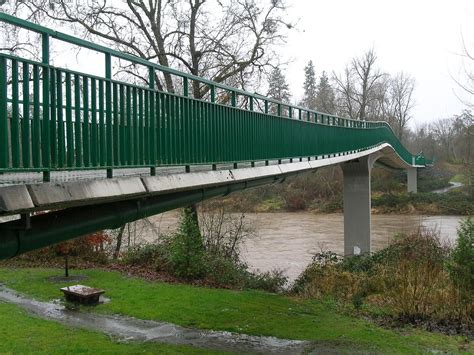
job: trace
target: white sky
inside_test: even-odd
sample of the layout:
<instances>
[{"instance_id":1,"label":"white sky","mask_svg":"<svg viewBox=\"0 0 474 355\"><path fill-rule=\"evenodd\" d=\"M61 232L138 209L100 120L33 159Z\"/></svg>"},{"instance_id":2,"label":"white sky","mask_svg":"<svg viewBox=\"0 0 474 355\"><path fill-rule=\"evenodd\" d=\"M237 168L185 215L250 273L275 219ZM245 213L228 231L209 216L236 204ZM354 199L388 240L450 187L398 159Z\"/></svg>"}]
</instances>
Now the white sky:
<instances>
[{"instance_id":1,"label":"white sky","mask_svg":"<svg viewBox=\"0 0 474 355\"><path fill-rule=\"evenodd\" d=\"M300 98L302 94L302 86L304 78L303 69L309 60L313 60L318 77L323 70L340 72L352 57L359 56L373 46L378 57L378 67L392 75L401 70L410 74L416 79L414 117L411 126L460 113L465 107L455 95L454 90L459 91L452 77L458 78L462 65L459 55L462 51L462 36L468 48L474 48L474 0L453 0L447 1L429 0L399 0L395 1L371 0L291 0L290 17L298 20L297 28L289 34L286 47L281 49L282 61L292 59L287 68L286 73L294 98Z\"/></svg>"}]
</instances>

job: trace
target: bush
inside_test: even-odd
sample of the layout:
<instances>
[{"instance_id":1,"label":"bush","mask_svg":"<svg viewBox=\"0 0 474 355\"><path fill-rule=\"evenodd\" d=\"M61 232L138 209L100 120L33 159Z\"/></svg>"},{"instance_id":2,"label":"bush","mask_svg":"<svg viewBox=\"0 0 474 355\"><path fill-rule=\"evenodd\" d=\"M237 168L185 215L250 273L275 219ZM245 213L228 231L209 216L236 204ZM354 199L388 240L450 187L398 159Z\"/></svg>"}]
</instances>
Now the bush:
<instances>
[{"instance_id":1,"label":"bush","mask_svg":"<svg viewBox=\"0 0 474 355\"><path fill-rule=\"evenodd\" d=\"M163 236L160 242L155 244L145 244L137 245L128 249L124 254L122 260L126 264L136 266L144 266L149 267L158 271L163 270L169 270L169 237Z\"/></svg>"},{"instance_id":2,"label":"bush","mask_svg":"<svg viewBox=\"0 0 474 355\"><path fill-rule=\"evenodd\" d=\"M172 266L172 273L178 277L190 280L199 279L205 274L204 246L202 237L197 223L195 219L194 212L189 208L185 208L182 213L178 232L176 234L172 239L170 249L169 261Z\"/></svg>"},{"instance_id":3,"label":"bush","mask_svg":"<svg viewBox=\"0 0 474 355\"><path fill-rule=\"evenodd\" d=\"M436 234L429 232L420 232L409 235L398 235L390 246L371 255L352 256L344 259L329 251L319 253L314 256L312 264L302 273L293 286L293 291L305 297L325 298L329 296L344 303L351 303L356 310L360 309L365 302L371 305L367 310L377 313L381 310L386 314L404 322L414 323L425 322L432 324L447 324L458 332L461 327L465 329L473 326L474 301L472 296L473 292L474 257L473 244L474 223L467 219L460 227L458 244L451 254L448 248L442 244Z\"/></svg>"},{"instance_id":4,"label":"bush","mask_svg":"<svg viewBox=\"0 0 474 355\"><path fill-rule=\"evenodd\" d=\"M284 276L283 271L278 269L274 269L274 270L261 273L257 272L251 273L247 271L248 273L246 288L264 290L270 292L280 292L288 281L288 277Z\"/></svg>"},{"instance_id":5,"label":"bush","mask_svg":"<svg viewBox=\"0 0 474 355\"><path fill-rule=\"evenodd\" d=\"M464 300L468 300L473 297L474 291L474 223L470 217L460 223L457 242L451 256L451 262L449 268L451 278L456 286L459 290L463 299Z\"/></svg>"}]
</instances>

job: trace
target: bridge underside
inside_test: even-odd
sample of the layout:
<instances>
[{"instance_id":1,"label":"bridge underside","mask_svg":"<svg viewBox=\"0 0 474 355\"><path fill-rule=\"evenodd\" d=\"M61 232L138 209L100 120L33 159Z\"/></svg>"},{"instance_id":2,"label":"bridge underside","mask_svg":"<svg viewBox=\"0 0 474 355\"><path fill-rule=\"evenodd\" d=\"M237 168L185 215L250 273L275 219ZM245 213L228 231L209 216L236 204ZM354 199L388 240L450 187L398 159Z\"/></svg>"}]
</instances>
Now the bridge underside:
<instances>
[{"instance_id":1,"label":"bridge underside","mask_svg":"<svg viewBox=\"0 0 474 355\"><path fill-rule=\"evenodd\" d=\"M416 168L407 165L387 143L358 153L327 157L306 161L284 162L277 164L235 169L222 168L218 170L176 173L172 170L156 176L127 176L110 179L92 179L69 182L33 183L0 187L0 216L16 215L22 218L0 224L0 259L12 257L19 254L104 229L112 229L133 221L210 198L261 185L282 181L289 176L315 170L321 167L340 164L343 168L345 184L344 201L345 223L345 254L370 251L370 169L376 160L384 165L400 169L414 169L415 173L407 176L416 178ZM34 212L43 211L47 213L30 216ZM4 181L8 181L9 176L3 176Z\"/></svg>"}]
</instances>

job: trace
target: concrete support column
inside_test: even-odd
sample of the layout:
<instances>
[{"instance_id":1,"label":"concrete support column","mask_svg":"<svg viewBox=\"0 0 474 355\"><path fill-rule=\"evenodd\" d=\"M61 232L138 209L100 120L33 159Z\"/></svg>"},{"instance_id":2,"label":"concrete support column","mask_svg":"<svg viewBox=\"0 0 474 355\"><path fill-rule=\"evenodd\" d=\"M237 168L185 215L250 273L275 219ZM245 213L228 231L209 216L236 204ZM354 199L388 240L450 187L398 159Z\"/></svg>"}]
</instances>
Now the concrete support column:
<instances>
[{"instance_id":1,"label":"concrete support column","mask_svg":"<svg viewBox=\"0 0 474 355\"><path fill-rule=\"evenodd\" d=\"M418 193L417 192L417 168L413 167L407 169L407 182L408 192Z\"/></svg>"},{"instance_id":2,"label":"concrete support column","mask_svg":"<svg viewBox=\"0 0 474 355\"><path fill-rule=\"evenodd\" d=\"M353 161L345 163L341 165L343 171L344 181L344 256L370 253L371 248L371 170L374 162L379 157L378 153L374 155L363 157Z\"/></svg>"}]
</instances>

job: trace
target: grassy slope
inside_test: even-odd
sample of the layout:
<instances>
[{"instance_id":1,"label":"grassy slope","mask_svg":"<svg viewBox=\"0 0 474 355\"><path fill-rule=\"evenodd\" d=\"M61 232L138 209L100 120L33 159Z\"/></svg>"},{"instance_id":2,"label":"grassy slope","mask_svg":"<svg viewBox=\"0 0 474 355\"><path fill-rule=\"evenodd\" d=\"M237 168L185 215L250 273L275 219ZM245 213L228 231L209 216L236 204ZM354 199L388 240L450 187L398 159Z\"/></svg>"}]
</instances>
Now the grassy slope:
<instances>
[{"instance_id":1,"label":"grassy slope","mask_svg":"<svg viewBox=\"0 0 474 355\"><path fill-rule=\"evenodd\" d=\"M83 284L104 288L111 302L93 309L96 312L117 313L144 319L153 319L167 321L185 326L209 329L234 331L249 334L266 335L292 339L305 339L339 344L347 349L353 346L364 349L389 353L423 352L432 349L456 352L462 342L462 338L450 337L409 329L401 333L381 328L362 320L338 314L333 305L319 302L300 301L292 298L256 291L236 291L212 289L162 283L153 283L137 279L131 279L114 272L107 272L95 270L82 270L78 273L90 276ZM64 285L60 283L53 283L47 280L49 276L60 275L62 271L50 269L5 269L0 269L0 282L18 291L42 300L58 299L59 293L58 288ZM45 322L50 327L54 327L49 322ZM40 321L34 320L38 326Z\"/></svg>"}]
</instances>

